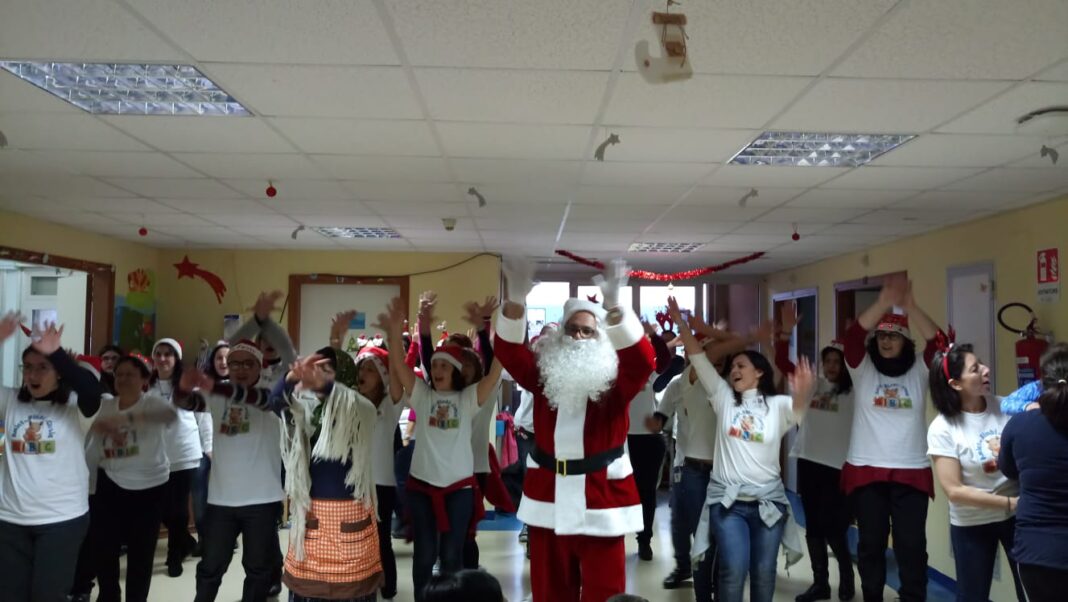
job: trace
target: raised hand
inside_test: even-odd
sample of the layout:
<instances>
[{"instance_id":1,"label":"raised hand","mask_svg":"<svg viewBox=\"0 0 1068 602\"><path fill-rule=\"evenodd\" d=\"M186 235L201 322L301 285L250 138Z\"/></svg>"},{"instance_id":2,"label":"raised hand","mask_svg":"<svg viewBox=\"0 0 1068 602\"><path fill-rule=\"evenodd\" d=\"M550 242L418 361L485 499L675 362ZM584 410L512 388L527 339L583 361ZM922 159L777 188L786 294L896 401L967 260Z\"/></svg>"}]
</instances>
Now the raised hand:
<instances>
[{"instance_id":1,"label":"raised hand","mask_svg":"<svg viewBox=\"0 0 1068 602\"><path fill-rule=\"evenodd\" d=\"M483 315L481 312L481 307L476 301L468 301L463 306L465 314L463 317L464 321L473 326L476 330L482 327L483 321Z\"/></svg>"},{"instance_id":2,"label":"raised hand","mask_svg":"<svg viewBox=\"0 0 1068 602\"><path fill-rule=\"evenodd\" d=\"M879 300L882 304L890 306L904 306L910 295L910 287L909 282L905 276L901 275L891 275L884 279L882 287L880 291Z\"/></svg>"},{"instance_id":3,"label":"raised hand","mask_svg":"<svg viewBox=\"0 0 1068 602\"><path fill-rule=\"evenodd\" d=\"M816 387L816 374L810 362L807 357L802 356L799 360L793 373L789 377L790 386L794 397L802 399L806 402L812 397Z\"/></svg>"},{"instance_id":4,"label":"raised hand","mask_svg":"<svg viewBox=\"0 0 1068 602\"><path fill-rule=\"evenodd\" d=\"M320 391L327 383L327 378L323 366L329 361L322 356L318 355L312 355L295 362L291 371L291 380L299 380L303 388L312 391Z\"/></svg>"},{"instance_id":5,"label":"raised hand","mask_svg":"<svg viewBox=\"0 0 1068 602\"><path fill-rule=\"evenodd\" d=\"M526 298L534 284L535 264L525 257L519 256L503 256L502 261L502 271L506 279L507 300L525 306Z\"/></svg>"},{"instance_id":6,"label":"raised hand","mask_svg":"<svg viewBox=\"0 0 1068 602\"><path fill-rule=\"evenodd\" d=\"M330 336L330 342L340 344L342 337L348 332L349 326L352 320L357 314L356 310L349 310L336 314L332 320Z\"/></svg>"},{"instance_id":7,"label":"raised hand","mask_svg":"<svg viewBox=\"0 0 1068 602\"><path fill-rule=\"evenodd\" d=\"M477 307L483 319L491 318L493 314L500 305L498 298L495 296L487 296L482 304Z\"/></svg>"},{"instance_id":8,"label":"raised hand","mask_svg":"<svg viewBox=\"0 0 1068 602\"><path fill-rule=\"evenodd\" d=\"M641 323L646 334L651 337L655 337L659 335L658 334L655 326L649 322L644 320Z\"/></svg>"},{"instance_id":9,"label":"raised hand","mask_svg":"<svg viewBox=\"0 0 1068 602\"><path fill-rule=\"evenodd\" d=\"M791 334L799 322L802 316L798 312L796 301L791 300L785 303L782 308L781 315L781 323L780 334Z\"/></svg>"},{"instance_id":10,"label":"raised hand","mask_svg":"<svg viewBox=\"0 0 1068 602\"><path fill-rule=\"evenodd\" d=\"M687 323L683 317L677 301L675 297L669 296L667 300L667 306L669 315L680 330L681 331L682 326Z\"/></svg>"},{"instance_id":11,"label":"raised hand","mask_svg":"<svg viewBox=\"0 0 1068 602\"><path fill-rule=\"evenodd\" d=\"M63 330L62 324L57 330L55 323L49 323L46 327L44 331L34 333L35 340L32 345L35 350L46 356L53 353L61 348L61 341Z\"/></svg>"},{"instance_id":12,"label":"raised hand","mask_svg":"<svg viewBox=\"0 0 1068 602\"><path fill-rule=\"evenodd\" d=\"M660 418L654 415L647 415L644 419L644 427L651 433L659 433L662 431L663 425Z\"/></svg>"},{"instance_id":13,"label":"raised hand","mask_svg":"<svg viewBox=\"0 0 1068 602\"><path fill-rule=\"evenodd\" d=\"M21 315L17 312L9 312L0 319L0 342L4 341L14 334L18 329L21 323Z\"/></svg>"},{"instance_id":14,"label":"raised hand","mask_svg":"<svg viewBox=\"0 0 1068 602\"><path fill-rule=\"evenodd\" d=\"M190 369L183 372L182 376L179 382L179 390L187 393L197 388L208 391L213 389L215 382L211 377L197 369Z\"/></svg>"},{"instance_id":15,"label":"raised hand","mask_svg":"<svg viewBox=\"0 0 1068 602\"><path fill-rule=\"evenodd\" d=\"M603 307L610 310L619 306L619 291L626 286L629 279L630 268L622 258L617 258L606 264L603 273L594 277L593 281L601 290L603 297Z\"/></svg>"},{"instance_id":16,"label":"raised hand","mask_svg":"<svg viewBox=\"0 0 1068 602\"><path fill-rule=\"evenodd\" d=\"M437 294L433 291L425 291L420 294L418 317L422 323L428 325L435 321L434 311L437 301Z\"/></svg>"},{"instance_id":17,"label":"raised hand","mask_svg":"<svg viewBox=\"0 0 1068 602\"><path fill-rule=\"evenodd\" d=\"M269 293L265 292L261 292L256 301L253 307L254 316L261 321L268 319L273 311L276 309L277 302L284 297L284 293L279 290L274 290Z\"/></svg>"},{"instance_id":18,"label":"raised hand","mask_svg":"<svg viewBox=\"0 0 1068 602\"><path fill-rule=\"evenodd\" d=\"M767 320L762 323L752 330L751 339L754 342L772 344L773 342L774 329L773 324L770 320Z\"/></svg>"}]
</instances>

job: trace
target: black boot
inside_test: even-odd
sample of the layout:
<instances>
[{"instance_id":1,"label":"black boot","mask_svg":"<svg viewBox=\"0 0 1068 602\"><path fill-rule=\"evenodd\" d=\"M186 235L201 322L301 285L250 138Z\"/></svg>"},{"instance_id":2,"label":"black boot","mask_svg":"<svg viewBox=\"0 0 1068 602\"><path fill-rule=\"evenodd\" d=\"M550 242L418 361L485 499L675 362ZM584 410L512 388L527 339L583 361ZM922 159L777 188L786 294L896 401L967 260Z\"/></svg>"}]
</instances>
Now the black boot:
<instances>
[{"instance_id":1,"label":"black boot","mask_svg":"<svg viewBox=\"0 0 1068 602\"><path fill-rule=\"evenodd\" d=\"M839 565L840 581L838 592L838 597L840 601L847 602L851 600L855 597L855 579L852 558L849 550L847 537L844 533L839 537L831 540L831 549Z\"/></svg>"},{"instance_id":2,"label":"black boot","mask_svg":"<svg viewBox=\"0 0 1068 602\"><path fill-rule=\"evenodd\" d=\"M688 567L677 567L664 579L663 584L664 589L676 589L682 586L683 583L691 579L692 579L692 570Z\"/></svg>"},{"instance_id":3,"label":"black boot","mask_svg":"<svg viewBox=\"0 0 1068 602\"><path fill-rule=\"evenodd\" d=\"M829 583L829 576L827 547L823 537L806 536L806 542L810 557L814 580L814 584L807 590L795 598L795 602L813 602L821 600L829 600L831 596L831 589Z\"/></svg>"},{"instance_id":4,"label":"black boot","mask_svg":"<svg viewBox=\"0 0 1068 602\"><path fill-rule=\"evenodd\" d=\"M638 555L641 560L646 561L651 561L653 558L653 553L650 541L639 539L638 542Z\"/></svg>"}]
</instances>

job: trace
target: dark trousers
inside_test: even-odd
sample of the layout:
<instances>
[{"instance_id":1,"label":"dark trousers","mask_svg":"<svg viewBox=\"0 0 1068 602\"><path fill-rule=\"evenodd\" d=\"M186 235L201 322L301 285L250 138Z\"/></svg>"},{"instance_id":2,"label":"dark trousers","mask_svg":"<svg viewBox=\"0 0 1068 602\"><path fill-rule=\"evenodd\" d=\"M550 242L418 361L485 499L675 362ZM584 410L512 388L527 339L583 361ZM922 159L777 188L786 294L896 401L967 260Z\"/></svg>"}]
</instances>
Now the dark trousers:
<instances>
[{"instance_id":1,"label":"dark trousers","mask_svg":"<svg viewBox=\"0 0 1068 602\"><path fill-rule=\"evenodd\" d=\"M841 470L804 459L797 459L798 488L805 516L806 538L815 584L829 586L829 560L827 550L829 545L838 563L842 582L852 582L854 578L852 559L849 549L847 533L851 518L848 499L840 489Z\"/></svg>"},{"instance_id":2,"label":"dark trousers","mask_svg":"<svg viewBox=\"0 0 1068 602\"><path fill-rule=\"evenodd\" d=\"M1019 570L1026 593L1028 602L1062 602L1065 598L1068 591L1068 569L1057 569L1038 565L1020 564Z\"/></svg>"},{"instance_id":3,"label":"dark trousers","mask_svg":"<svg viewBox=\"0 0 1068 602\"><path fill-rule=\"evenodd\" d=\"M166 487L163 509L163 521L168 531L167 564L179 564L192 552L195 541L188 532L189 516L189 503L192 481L197 468L171 472Z\"/></svg>"},{"instance_id":4,"label":"dark trousers","mask_svg":"<svg viewBox=\"0 0 1068 602\"><path fill-rule=\"evenodd\" d=\"M85 595L91 594L96 573L94 557L97 546L93 540L92 524L96 521L95 516L99 512L96 495L89 495L89 509L90 527L81 545L75 571L73 584L70 592L72 596Z\"/></svg>"},{"instance_id":5,"label":"dark trousers","mask_svg":"<svg viewBox=\"0 0 1068 602\"><path fill-rule=\"evenodd\" d=\"M951 525L950 532L955 560L957 587L957 602L987 602L989 598L998 545L1002 546L1009 560L1018 600L1022 602L1027 602L1012 551L1015 529L1015 517L1004 521L981 525L962 527Z\"/></svg>"},{"instance_id":6,"label":"dark trousers","mask_svg":"<svg viewBox=\"0 0 1068 602\"><path fill-rule=\"evenodd\" d=\"M242 537L242 563L245 573L241 602L261 602L265 599L280 558L277 524L280 502L234 507L208 504L205 516L205 531L202 537L202 557L196 569L196 602L214 602L223 577L231 561L238 536Z\"/></svg>"},{"instance_id":7,"label":"dark trousers","mask_svg":"<svg viewBox=\"0 0 1068 602\"><path fill-rule=\"evenodd\" d=\"M205 455L201 459L200 466L196 468L191 483L191 489L193 516L194 523L196 527L198 538L201 537L204 527L203 523L207 505L208 485L212 460Z\"/></svg>"},{"instance_id":8,"label":"dark trousers","mask_svg":"<svg viewBox=\"0 0 1068 602\"><path fill-rule=\"evenodd\" d=\"M396 487L376 485L376 489L378 504L378 526L379 548L384 577L384 581L382 589L385 592L395 592L397 588L397 570L395 556L392 545L391 526L391 518L396 502Z\"/></svg>"},{"instance_id":9,"label":"dark trousers","mask_svg":"<svg viewBox=\"0 0 1068 602\"><path fill-rule=\"evenodd\" d=\"M71 588L80 547L88 529L89 517L87 513L80 517L62 522L32 526L23 526L0 521L0 598L7 602L63 602Z\"/></svg>"},{"instance_id":10,"label":"dark trousers","mask_svg":"<svg viewBox=\"0 0 1068 602\"><path fill-rule=\"evenodd\" d=\"M458 572L462 567L463 547L473 507L473 490L469 488L455 491L445 496L445 503L450 529L439 533L431 498L423 493L409 490L407 495L414 536L413 565L412 572L416 601L423 600L423 591L431 577L434 563L440 559L440 573L444 575Z\"/></svg>"},{"instance_id":11,"label":"dark trousers","mask_svg":"<svg viewBox=\"0 0 1068 602\"><path fill-rule=\"evenodd\" d=\"M674 467L672 473L671 498L671 531L677 570L690 571L692 565L691 554L692 544L691 539L695 536L701 513L704 507L712 465L691 461L682 466ZM693 588L696 602L710 602L719 580L718 571L718 552L715 536L710 536L709 549L693 571Z\"/></svg>"},{"instance_id":12,"label":"dark trousers","mask_svg":"<svg viewBox=\"0 0 1068 602\"><path fill-rule=\"evenodd\" d=\"M927 494L910 486L889 482L877 482L854 490L851 496L851 504L858 523L859 538L858 549L858 565L864 600L882 600L886 577L886 549L892 528L894 552L897 561L901 588L899 592L901 602L926 601L927 583L926 521L929 502Z\"/></svg>"},{"instance_id":13,"label":"dark trousers","mask_svg":"<svg viewBox=\"0 0 1068 602\"><path fill-rule=\"evenodd\" d=\"M467 569L477 569L479 565L480 553L476 538L474 529L470 529L469 534L464 543L462 568ZM484 492L488 475L487 473L476 473L475 475L482 492Z\"/></svg>"},{"instance_id":14,"label":"dark trousers","mask_svg":"<svg viewBox=\"0 0 1068 602\"><path fill-rule=\"evenodd\" d=\"M126 602L147 602L151 582L154 558L159 531L166 484L143 490L126 490L111 480L102 469L98 471L96 499L89 530L89 540L94 547L92 552L99 587L98 602L122 602L122 594L119 582L120 547L124 542L127 546Z\"/></svg>"},{"instance_id":15,"label":"dark trousers","mask_svg":"<svg viewBox=\"0 0 1068 602\"><path fill-rule=\"evenodd\" d=\"M407 446L404 446L396 452L395 457L394 471L396 483L396 513L402 522L406 521L408 514L406 510L407 492L405 485L409 474L414 452L415 440L410 440Z\"/></svg>"},{"instance_id":16,"label":"dark trousers","mask_svg":"<svg viewBox=\"0 0 1068 602\"><path fill-rule=\"evenodd\" d=\"M637 536L639 543L649 543L652 537L652 526L655 514L657 489L659 484L666 448L663 436L659 434L628 435L627 444L633 471L633 475L642 506L644 529Z\"/></svg>"}]
</instances>

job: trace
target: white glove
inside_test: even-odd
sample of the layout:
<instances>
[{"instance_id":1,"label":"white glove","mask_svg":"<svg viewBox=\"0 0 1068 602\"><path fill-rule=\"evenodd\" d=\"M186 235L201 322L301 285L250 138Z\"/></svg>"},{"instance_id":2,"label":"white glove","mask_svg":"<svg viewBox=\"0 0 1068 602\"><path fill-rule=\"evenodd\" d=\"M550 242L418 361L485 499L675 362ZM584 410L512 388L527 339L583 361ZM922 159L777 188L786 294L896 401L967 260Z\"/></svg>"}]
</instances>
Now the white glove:
<instances>
[{"instance_id":1,"label":"white glove","mask_svg":"<svg viewBox=\"0 0 1068 602\"><path fill-rule=\"evenodd\" d=\"M630 268L622 258L618 258L606 264L603 274L594 275L593 281L601 290L603 298L603 308L610 310L619 306L619 291L628 284Z\"/></svg>"},{"instance_id":2,"label":"white glove","mask_svg":"<svg viewBox=\"0 0 1068 602\"><path fill-rule=\"evenodd\" d=\"M527 295L534 286L535 264L525 257L519 256L503 256L502 261L502 271L506 279L506 291L508 300L525 306Z\"/></svg>"}]
</instances>

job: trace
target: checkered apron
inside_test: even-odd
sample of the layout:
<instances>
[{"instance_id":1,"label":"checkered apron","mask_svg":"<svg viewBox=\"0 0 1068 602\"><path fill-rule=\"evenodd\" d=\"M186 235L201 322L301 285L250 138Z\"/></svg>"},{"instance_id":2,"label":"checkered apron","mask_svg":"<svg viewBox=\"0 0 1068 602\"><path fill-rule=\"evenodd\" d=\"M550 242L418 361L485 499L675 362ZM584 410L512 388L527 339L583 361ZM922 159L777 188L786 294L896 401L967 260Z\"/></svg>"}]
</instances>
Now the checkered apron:
<instances>
[{"instance_id":1,"label":"checkered apron","mask_svg":"<svg viewBox=\"0 0 1068 602\"><path fill-rule=\"evenodd\" d=\"M370 507L355 500L312 500L307 516L304 541L305 560L298 561L291 545L286 557L284 580L289 589L300 596L332 600L348 600L374 594L382 584L383 576L380 558L377 528Z\"/></svg>"}]
</instances>

